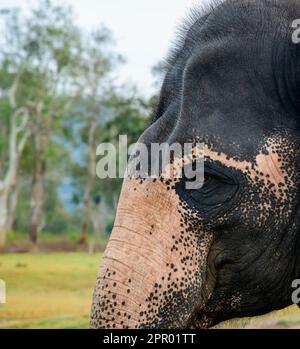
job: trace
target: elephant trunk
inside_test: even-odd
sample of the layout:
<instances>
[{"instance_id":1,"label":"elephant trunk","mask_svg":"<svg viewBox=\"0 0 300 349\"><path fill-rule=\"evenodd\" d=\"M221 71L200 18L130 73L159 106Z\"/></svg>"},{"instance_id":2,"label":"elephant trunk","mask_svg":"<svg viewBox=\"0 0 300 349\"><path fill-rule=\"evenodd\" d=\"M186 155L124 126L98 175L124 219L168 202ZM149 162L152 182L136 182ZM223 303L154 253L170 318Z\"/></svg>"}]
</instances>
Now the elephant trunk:
<instances>
[{"instance_id":1,"label":"elephant trunk","mask_svg":"<svg viewBox=\"0 0 300 349\"><path fill-rule=\"evenodd\" d=\"M212 239L209 233L200 231L195 236L189 230L177 195L172 190L168 190L162 182L149 179L142 181L127 179L124 184L120 199L114 228L104 255L102 264L98 277L93 299L91 323L91 328L179 328L192 326L195 314L203 308L211 293L213 286L211 282L207 282L208 273L207 268L207 259Z\"/></svg>"}]
</instances>

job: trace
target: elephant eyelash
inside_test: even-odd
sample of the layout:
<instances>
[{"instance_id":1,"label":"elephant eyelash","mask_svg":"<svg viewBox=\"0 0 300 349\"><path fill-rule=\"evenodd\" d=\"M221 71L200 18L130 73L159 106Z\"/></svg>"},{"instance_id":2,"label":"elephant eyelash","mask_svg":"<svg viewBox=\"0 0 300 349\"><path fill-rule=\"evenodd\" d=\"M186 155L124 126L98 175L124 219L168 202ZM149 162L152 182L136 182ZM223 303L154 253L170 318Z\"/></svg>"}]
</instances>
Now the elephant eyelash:
<instances>
[{"instance_id":1,"label":"elephant eyelash","mask_svg":"<svg viewBox=\"0 0 300 349\"><path fill-rule=\"evenodd\" d=\"M229 184L236 185L237 183L234 177L229 169L225 168L219 168L219 166L211 162L205 165L204 172L204 183L210 181L214 180L229 185Z\"/></svg>"}]
</instances>

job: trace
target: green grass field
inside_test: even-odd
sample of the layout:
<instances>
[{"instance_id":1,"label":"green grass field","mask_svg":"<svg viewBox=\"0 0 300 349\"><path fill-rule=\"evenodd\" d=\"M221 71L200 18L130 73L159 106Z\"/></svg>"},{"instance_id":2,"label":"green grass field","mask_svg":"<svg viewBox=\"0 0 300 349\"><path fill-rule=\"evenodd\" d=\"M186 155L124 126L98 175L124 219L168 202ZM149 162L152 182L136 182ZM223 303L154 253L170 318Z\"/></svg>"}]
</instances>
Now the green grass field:
<instances>
[{"instance_id":1,"label":"green grass field","mask_svg":"<svg viewBox=\"0 0 300 349\"><path fill-rule=\"evenodd\" d=\"M89 315L93 290L99 265L101 260L101 254L89 255L85 253L67 253L27 254L1 254L0 259L0 279L6 280L7 292L7 304L0 306L0 328L33 328L38 329L51 328L55 329L66 328L89 328ZM268 327L300 327L300 310L294 306L283 310L269 314L259 318L247 319L236 319L220 324L216 328L238 328L250 326L255 328Z\"/></svg>"},{"instance_id":2,"label":"green grass field","mask_svg":"<svg viewBox=\"0 0 300 349\"><path fill-rule=\"evenodd\" d=\"M89 255L85 253L52 253L50 254L9 254L1 255L0 262L0 279L5 280L7 291L7 303L0 306L0 328L89 328L89 315L93 290L99 265L101 260L100 254Z\"/></svg>"}]
</instances>

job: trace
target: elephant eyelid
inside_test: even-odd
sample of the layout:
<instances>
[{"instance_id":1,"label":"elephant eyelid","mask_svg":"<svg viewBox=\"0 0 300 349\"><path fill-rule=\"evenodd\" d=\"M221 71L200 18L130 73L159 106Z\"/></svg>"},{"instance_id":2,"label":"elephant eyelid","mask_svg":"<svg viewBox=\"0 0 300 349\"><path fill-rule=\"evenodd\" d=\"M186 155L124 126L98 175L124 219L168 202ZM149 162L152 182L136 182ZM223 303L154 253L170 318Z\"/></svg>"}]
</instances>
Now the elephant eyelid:
<instances>
[{"instance_id":1,"label":"elephant eyelid","mask_svg":"<svg viewBox=\"0 0 300 349\"><path fill-rule=\"evenodd\" d=\"M237 185L238 184L237 180L230 169L228 168L221 167L214 163L209 162L211 163L205 164L204 173L204 177L207 178L211 178L227 184Z\"/></svg>"}]
</instances>

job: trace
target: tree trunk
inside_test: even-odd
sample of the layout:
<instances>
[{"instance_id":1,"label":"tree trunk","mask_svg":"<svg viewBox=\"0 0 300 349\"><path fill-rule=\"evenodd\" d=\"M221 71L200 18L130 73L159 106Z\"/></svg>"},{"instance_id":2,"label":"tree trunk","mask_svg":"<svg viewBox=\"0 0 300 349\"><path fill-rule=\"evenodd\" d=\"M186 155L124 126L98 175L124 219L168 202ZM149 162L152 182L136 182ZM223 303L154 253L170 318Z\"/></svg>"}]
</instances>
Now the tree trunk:
<instances>
[{"instance_id":1,"label":"tree trunk","mask_svg":"<svg viewBox=\"0 0 300 349\"><path fill-rule=\"evenodd\" d=\"M5 242L6 242L7 226L9 211L8 207L9 201L8 201L11 191L16 184L17 176L19 165L19 160L29 136L28 121L29 119L27 110L24 108L20 108L13 113L10 118L9 144L8 155L9 160L8 163L8 168L2 181L0 181L0 246L4 246ZM19 140L18 137L21 132L23 132L23 136ZM22 120L18 123L18 118L22 116Z\"/></svg>"},{"instance_id":2,"label":"tree trunk","mask_svg":"<svg viewBox=\"0 0 300 349\"><path fill-rule=\"evenodd\" d=\"M83 217L81 225L79 244L86 244L88 235L89 226L91 218L91 193L94 181L96 170L96 151L94 146L96 126L97 126L96 118L92 118L89 130L88 141L88 159L89 159L87 175L84 192L83 203Z\"/></svg>"},{"instance_id":3,"label":"tree trunk","mask_svg":"<svg viewBox=\"0 0 300 349\"><path fill-rule=\"evenodd\" d=\"M92 178L89 176L86 183L85 188L83 202L83 217L81 225L80 235L79 244L86 244L88 235L88 232L90 220L90 197L92 186Z\"/></svg>"},{"instance_id":4,"label":"tree trunk","mask_svg":"<svg viewBox=\"0 0 300 349\"><path fill-rule=\"evenodd\" d=\"M7 201L8 199L6 190L2 190L1 192L0 190L0 247L2 247L5 245L6 239L6 233L7 211Z\"/></svg>"},{"instance_id":5,"label":"tree trunk","mask_svg":"<svg viewBox=\"0 0 300 349\"><path fill-rule=\"evenodd\" d=\"M42 229L42 225L44 213L44 199L45 195L44 190L44 186L46 167L46 161L42 159L38 156L36 159L35 171L34 171L32 184L31 205L31 221L30 236L30 240L35 246L37 243L39 234Z\"/></svg>"},{"instance_id":6,"label":"tree trunk","mask_svg":"<svg viewBox=\"0 0 300 349\"><path fill-rule=\"evenodd\" d=\"M45 188L46 162L46 152L49 140L49 118L43 115L43 103L38 103L35 108L36 116L36 127L33 135L34 137L34 162L32 182L31 205L31 223L29 235L30 240L36 247L38 239L38 236L43 227L44 210Z\"/></svg>"},{"instance_id":7,"label":"tree trunk","mask_svg":"<svg viewBox=\"0 0 300 349\"><path fill-rule=\"evenodd\" d=\"M19 192L16 180L12 185L11 187L11 191L9 196L8 205L8 211L6 227L6 231L9 232L15 230L16 222L16 213L18 201L18 196Z\"/></svg>"},{"instance_id":8,"label":"tree trunk","mask_svg":"<svg viewBox=\"0 0 300 349\"><path fill-rule=\"evenodd\" d=\"M92 220L95 233L99 236L101 236L102 235L104 230L101 218L100 219L101 215L100 206L101 205L100 203L94 206L92 210Z\"/></svg>"}]
</instances>

